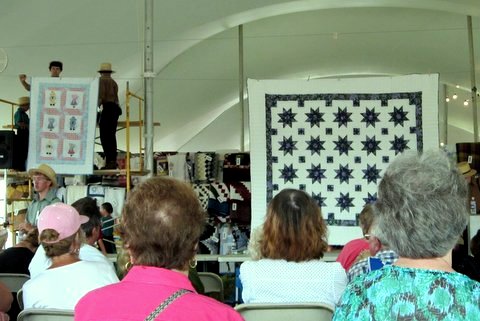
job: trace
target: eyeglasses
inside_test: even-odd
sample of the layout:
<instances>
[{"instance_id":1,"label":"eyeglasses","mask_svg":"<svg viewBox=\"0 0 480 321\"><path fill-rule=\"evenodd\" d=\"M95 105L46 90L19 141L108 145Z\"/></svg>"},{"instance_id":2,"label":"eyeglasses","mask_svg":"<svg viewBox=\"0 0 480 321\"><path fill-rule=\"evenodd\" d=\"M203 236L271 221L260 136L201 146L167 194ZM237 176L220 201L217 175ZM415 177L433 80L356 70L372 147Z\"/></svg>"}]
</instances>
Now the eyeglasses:
<instances>
[{"instance_id":1,"label":"eyeglasses","mask_svg":"<svg viewBox=\"0 0 480 321\"><path fill-rule=\"evenodd\" d=\"M364 234L364 238L367 240L369 240L371 236L370 234Z\"/></svg>"}]
</instances>

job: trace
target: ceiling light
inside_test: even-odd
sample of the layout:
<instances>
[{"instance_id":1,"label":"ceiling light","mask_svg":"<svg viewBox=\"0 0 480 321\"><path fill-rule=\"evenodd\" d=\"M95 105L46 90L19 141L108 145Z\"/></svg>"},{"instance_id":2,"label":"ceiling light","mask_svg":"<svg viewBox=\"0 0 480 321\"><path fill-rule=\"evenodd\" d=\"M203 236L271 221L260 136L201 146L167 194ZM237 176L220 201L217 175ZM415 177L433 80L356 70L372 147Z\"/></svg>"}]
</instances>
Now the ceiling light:
<instances>
[{"instance_id":1,"label":"ceiling light","mask_svg":"<svg viewBox=\"0 0 480 321\"><path fill-rule=\"evenodd\" d=\"M457 83L456 88L460 88L460 87Z\"/></svg>"},{"instance_id":2,"label":"ceiling light","mask_svg":"<svg viewBox=\"0 0 480 321\"><path fill-rule=\"evenodd\" d=\"M451 99L447 96L445 100L447 102L451 101L449 100Z\"/></svg>"},{"instance_id":3,"label":"ceiling light","mask_svg":"<svg viewBox=\"0 0 480 321\"><path fill-rule=\"evenodd\" d=\"M455 92L452 97L454 100L458 98L457 94Z\"/></svg>"},{"instance_id":4,"label":"ceiling light","mask_svg":"<svg viewBox=\"0 0 480 321\"><path fill-rule=\"evenodd\" d=\"M468 100L465 100L463 103L464 106L468 106L469 104Z\"/></svg>"}]
</instances>

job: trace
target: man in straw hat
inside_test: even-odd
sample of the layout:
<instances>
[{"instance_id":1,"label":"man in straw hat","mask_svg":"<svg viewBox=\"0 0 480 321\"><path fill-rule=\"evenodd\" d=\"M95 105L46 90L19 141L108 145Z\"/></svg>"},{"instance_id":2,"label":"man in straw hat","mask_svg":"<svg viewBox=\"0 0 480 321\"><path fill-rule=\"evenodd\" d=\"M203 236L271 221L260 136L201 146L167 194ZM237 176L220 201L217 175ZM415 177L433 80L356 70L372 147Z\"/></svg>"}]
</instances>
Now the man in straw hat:
<instances>
[{"instance_id":1,"label":"man in straw hat","mask_svg":"<svg viewBox=\"0 0 480 321\"><path fill-rule=\"evenodd\" d=\"M60 75L63 70L63 63L60 61L51 61L49 64L49 69L51 77L60 77ZM26 74L19 74L19 79L23 87L28 91L30 91L31 87L31 85L26 81L27 77Z\"/></svg>"},{"instance_id":2,"label":"man in straw hat","mask_svg":"<svg viewBox=\"0 0 480 321\"><path fill-rule=\"evenodd\" d=\"M30 107L30 100L28 96L24 96L19 98L18 103L19 106L17 110L14 115L14 127L16 130L16 142L14 152L14 168L20 171L26 171L26 162L28 154L29 134L29 117L27 113Z\"/></svg>"},{"instance_id":3,"label":"man in straw hat","mask_svg":"<svg viewBox=\"0 0 480 321\"><path fill-rule=\"evenodd\" d=\"M60 200L56 195L56 190L57 184L55 171L49 166L45 164L41 164L38 168L29 169L28 173L32 180L35 194L34 193L33 199L27 210L26 222L20 225L20 230L28 231L37 226L38 217L41 211L48 205L60 202Z\"/></svg>"},{"instance_id":4,"label":"man in straw hat","mask_svg":"<svg viewBox=\"0 0 480 321\"><path fill-rule=\"evenodd\" d=\"M463 176L467 182L469 187L469 200L470 200L474 199L476 202L480 201L480 191L476 178L477 171L476 170L471 168L469 163L465 161L464 161L457 163L457 168L458 170ZM478 210L478 208L480 207L476 206Z\"/></svg>"},{"instance_id":5,"label":"man in straw hat","mask_svg":"<svg viewBox=\"0 0 480 321\"><path fill-rule=\"evenodd\" d=\"M476 209L478 209L478 201L480 201L480 190L476 178L477 171L471 168L469 163L466 160L461 162L457 163L457 167L458 171L462 174L468 184L469 194L467 206L467 210L470 212L471 201L474 200L476 205ZM469 235L468 228L467 226L457 242L457 244L452 253L452 263L455 270L461 272L462 268L462 263L468 255L468 245L466 241L470 239Z\"/></svg>"},{"instance_id":6,"label":"man in straw hat","mask_svg":"<svg viewBox=\"0 0 480 321\"><path fill-rule=\"evenodd\" d=\"M468 180L478 172L476 170L471 168L468 162L464 161L459 163L458 162L457 167L458 169L464 177L465 178Z\"/></svg>"},{"instance_id":7,"label":"man in straw hat","mask_svg":"<svg viewBox=\"0 0 480 321\"><path fill-rule=\"evenodd\" d=\"M106 165L104 169L117 169L117 147L116 134L118 119L122 112L119 105L118 92L118 85L111 77L113 71L110 63L102 63L98 71L101 75L99 79L99 87L98 106L102 106L102 109L99 122L101 144L105 155Z\"/></svg>"}]
</instances>

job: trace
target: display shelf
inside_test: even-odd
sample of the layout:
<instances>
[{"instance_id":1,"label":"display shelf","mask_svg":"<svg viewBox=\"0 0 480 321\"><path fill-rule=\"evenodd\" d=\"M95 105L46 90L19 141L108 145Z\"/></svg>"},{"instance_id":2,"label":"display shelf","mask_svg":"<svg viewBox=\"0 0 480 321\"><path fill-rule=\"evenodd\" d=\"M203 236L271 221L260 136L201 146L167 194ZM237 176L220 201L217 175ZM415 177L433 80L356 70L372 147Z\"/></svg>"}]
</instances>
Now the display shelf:
<instances>
[{"instance_id":1,"label":"display shelf","mask_svg":"<svg viewBox=\"0 0 480 321\"><path fill-rule=\"evenodd\" d=\"M0 221L4 226L8 226L8 233L10 234L7 242L7 246L11 246L16 244L16 228L19 222L19 218L18 214L26 210L31 199L32 191L31 184L31 180L29 177L27 172L21 172L10 169L0 169L0 206L1 210L0 215ZM29 186L26 188L17 188L20 186ZM14 189L9 189L9 187L13 187Z\"/></svg>"},{"instance_id":2,"label":"display shelf","mask_svg":"<svg viewBox=\"0 0 480 321\"><path fill-rule=\"evenodd\" d=\"M93 171L93 175L100 175L98 176L107 175L127 175L127 170L125 169L104 169L106 170L101 169L99 170L95 170ZM141 171L135 170L130 170L130 174L137 175L146 175L150 173L150 171L146 170Z\"/></svg>"}]
</instances>

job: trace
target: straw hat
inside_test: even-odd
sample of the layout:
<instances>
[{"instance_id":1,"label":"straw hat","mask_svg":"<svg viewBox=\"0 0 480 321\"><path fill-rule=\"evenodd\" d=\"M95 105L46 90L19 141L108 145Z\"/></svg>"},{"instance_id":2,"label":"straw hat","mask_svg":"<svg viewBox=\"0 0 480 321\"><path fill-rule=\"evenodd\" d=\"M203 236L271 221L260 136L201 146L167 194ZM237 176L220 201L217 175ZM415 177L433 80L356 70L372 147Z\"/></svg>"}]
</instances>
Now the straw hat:
<instances>
[{"instance_id":1,"label":"straw hat","mask_svg":"<svg viewBox=\"0 0 480 321\"><path fill-rule=\"evenodd\" d=\"M41 174L47 177L52 183L52 187L57 187L56 174L54 170L49 166L45 164L41 164L38 168L34 168L29 170L28 172L29 176L32 176L36 174Z\"/></svg>"},{"instance_id":2,"label":"straw hat","mask_svg":"<svg viewBox=\"0 0 480 321\"><path fill-rule=\"evenodd\" d=\"M457 167L460 172L465 178L470 177L476 174L478 172L474 169L471 169L470 165L469 163L464 161L457 164Z\"/></svg>"},{"instance_id":3,"label":"straw hat","mask_svg":"<svg viewBox=\"0 0 480 321\"><path fill-rule=\"evenodd\" d=\"M18 105L21 106L28 105L30 104L30 100L28 96L23 96L18 99Z\"/></svg>"},{"instance_id":4,"label":"straw hat","mask_svg":"<svg viewBox=\"0 0 480 321\"><path fill-rule=\"evenodd\" d=\"M111 63L101 63L100 67L101 68L97 71L101 73L102 72L106 72L112 73L116 72L112 70L112 68Z\"/></svg>"}]
</instances>

